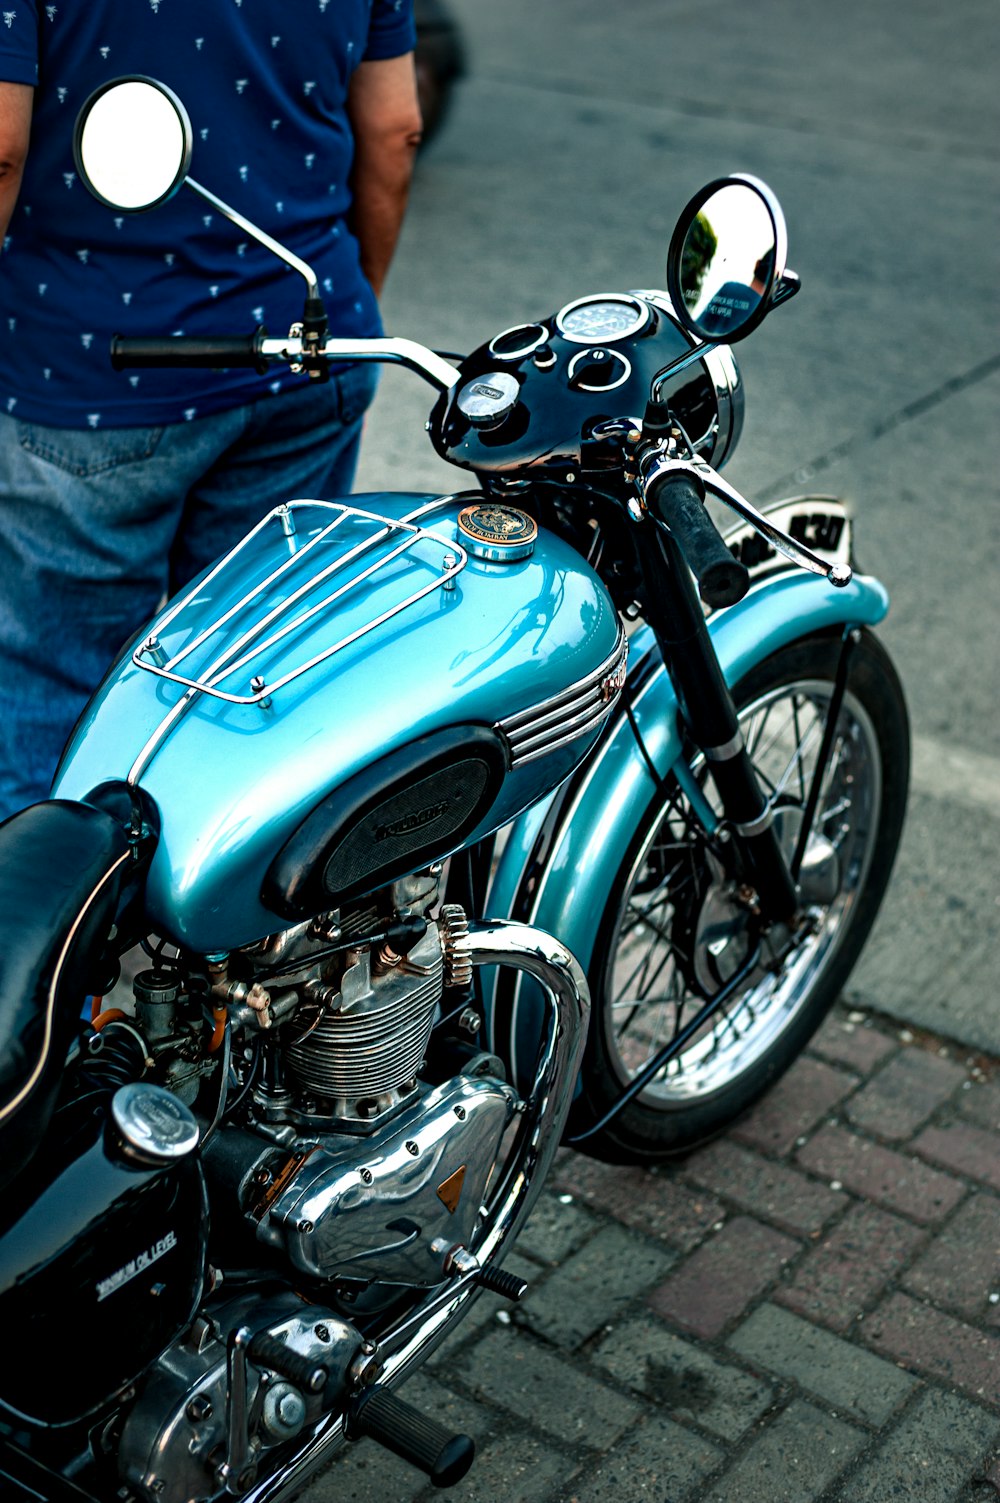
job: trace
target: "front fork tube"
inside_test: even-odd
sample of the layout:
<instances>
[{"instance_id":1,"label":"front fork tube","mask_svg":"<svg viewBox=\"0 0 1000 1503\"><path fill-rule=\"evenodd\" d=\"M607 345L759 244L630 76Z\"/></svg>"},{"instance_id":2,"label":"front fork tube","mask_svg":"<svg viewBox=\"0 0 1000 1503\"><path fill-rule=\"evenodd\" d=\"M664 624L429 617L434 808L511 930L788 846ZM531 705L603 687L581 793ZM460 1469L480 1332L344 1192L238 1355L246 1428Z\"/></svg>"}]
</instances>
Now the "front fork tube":
<instances>
[{"instance_id":1,"label":"front fork tube","mask_svg":"<svg viewBox=\"0 0 1000 1503\"><path fill-rule=\"evenodd\" d=\"M742 736L733 699L718 662L691 575L679 547L669 530L647 514L637 525L638 553L647 593L647 615L676 690L689 731L704 755L740 856L746 883L755 890L764 919L791 924L799 907L795 883L773 827L771 810L761 789Z\"/></svg>"}]
</instances>

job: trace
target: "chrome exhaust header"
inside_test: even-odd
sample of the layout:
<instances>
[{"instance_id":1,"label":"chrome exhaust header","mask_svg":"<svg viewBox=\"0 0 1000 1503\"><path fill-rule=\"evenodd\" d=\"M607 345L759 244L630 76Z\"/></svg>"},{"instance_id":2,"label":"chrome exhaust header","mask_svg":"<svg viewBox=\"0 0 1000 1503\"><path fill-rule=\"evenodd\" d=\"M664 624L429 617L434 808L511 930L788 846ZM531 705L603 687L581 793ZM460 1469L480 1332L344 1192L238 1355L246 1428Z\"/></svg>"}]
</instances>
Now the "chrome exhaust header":
<instances>
[{"instance_id":1,"label":"chrome exhaust header","mask_svg":"<svg viewBox=\"0 0 1000 1503\"><path fill-rule=\"evenodd\" d=\"M474 966L510 966L533 977L543 993L546 1014L532 1086L523 1102L515 1142L498 1184L492 1189L469 1265L457 1270L445 1284L430 1291L414 1309L386 1332L371 1353L380 1386L390 1389L403 1381L450 1333L480 1290L480 1270L489 1267L518 1233L542 1189L565 1127L582 1058L590 1007L589 989L584 973L572 954L553 936L525 924L499 921L472 925L461 947ZM319 1423L278 1475L264 1480L243 1495L248 1503L286 1503L346 1442L346 1413L338 1412Z\"/></svg>"}]
</instances>

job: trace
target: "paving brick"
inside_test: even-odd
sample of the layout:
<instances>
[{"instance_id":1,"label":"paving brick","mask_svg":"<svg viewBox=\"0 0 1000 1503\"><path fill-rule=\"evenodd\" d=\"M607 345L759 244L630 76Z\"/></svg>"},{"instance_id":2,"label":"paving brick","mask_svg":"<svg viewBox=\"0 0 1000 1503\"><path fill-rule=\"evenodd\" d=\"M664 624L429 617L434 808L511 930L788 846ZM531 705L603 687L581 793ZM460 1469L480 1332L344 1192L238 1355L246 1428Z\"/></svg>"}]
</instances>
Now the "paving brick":
<instances>
[{"instance_id":1,"label":"paving brick","mask_svg":"<svg viewBox=\"0 0 1000 1503\"><path fill-rule=\"evenodd\" d=\"M852 1123L893 1141L902 1141L910 1137L961 1085L968 1076L964 1066L923 1049L909 1048L901 1051L845 1105L845 1115Z\"/></svg>"},{"instance_id":2,"label":"paving brick","mask_svg":"<svg viewBox=\"0 0 1000 1503\"><path fill-rule=\"evenodd\" d=\"M903 1404L917 1382L890 1362L818 1328L772 1304L759 1307L729 1339L728 1345L754 1366L794 1382L834 1407L839 1412L880 1427Z\"/></svg>"},{"instance_id":3,"label":"paving brick","mask_svg":"<svg viewBox=\"0 0 1000 1503\"><path fill-rule=\"evenodd\" d=\"M843 1192L835 1192L787 1166L769 1160L732 1142L721 1140L697 1152L685 1164L685 1175L783 1230L799 1235L817 1232L849 1202Z\"/></svg>"},{"instance_id":4,"label":"paving brick","mask_svg":"<svg viewBox=\"0 0 1000 1503\"><path fill-rule=\"evenodd\" d=\"M742 1435L772 1403L773 1391L768 1384L709 1354L703 1347L684 1340L656 1321L644 1316L624 1323L602 1341L592 1355L592 1361L606 1368L614 1377L668 1409L674 1418L695 1424L728 1441Z\"/></svg>"},{"instance_id":5,"label":"paving brick","mask_svg":"<svg viewBox=\"0 0 1000 1503\"><path fill-rule=\"evenodd\" d=\"M507 1323L512 1307L509 1300L488 1292L484 1292L479 1295L450 1338L428 1361L431 1368L441 1367L448 1359L446 1355L455 1343L462 1342L474 1332L496 1324L499 1315ZM503 1269L522 1278L529 1284L529 1291L521 1308L526 1310L532 1300L540 1297L546 1274L535 1264L521 1257L516 1249L503 1259Z\"/></svg>"},{"instance_id":6,"label":"paving brick","mask_svg":"<svg viewBox=\"0 0 1000 1503\"><path fill-rule=\"evenodd\" d=\"M928 1128L914 1141L913 1148L924 1158L972 1178L980 1180L996 1189L1000 1189L1000 1134L962 1123L957 1123L950 1126Z\"/></svg>"},{"instance_id":7,"label":"paving brick","mask_svg":"<svg viewBox=\"0 0 1000 1503\"><path fill-rule=\"evenodd\" d=\"M777 1083L749 1114L733 1128L732 1136L749 1145L779 1155L790 1152L798 1137L808 1132L858 1085L858 1077L846 1074L817 1059L802 1057Z\"/></svg>"},{"instance_id":8,"label":"paving brick","mask_svg":"<svg viewBox=\"0 0 1000 1503\"><path fill-rule=\"evenodd\" d=\"M988 1404L1000 1407L1000 1334L978 1330L903 1294L895 1294L860 1325L859 1332L868 1345L904 1364L907 1368L939 1378Z\"/></svg>"},{"instance_id":9,"label":"paving brick","mask_svg":"<svg viewBox=\"0 0 1000 1503\"><path fill-rule=\"evenodd\" d=\"M965 1194L965 1187L958 1182L895 1150L881 1147L838 1126L822 1128L797 1154L798 1162L822 1177L839 1181L848 1188L920 1223L935 1223L949 1214Z\"/></svg>"},{"instance_id":10,"label":"paving brick","mask_svg":"<svg viewBox=\"0 0 1000 1503\"><path fill-rule=\"evenodd\" d=\"M422 1412L435 1415L440 1422L456 1432L468 1433L481 1444L489 1441L503 1427L503 1417L487 1404L479 1404L463 1395L457 1394L443 1382L422 1369L406 1381L400 1394Z\"/></svg>"},{"instance_id":11,"label":"paving brick","mask_svg":"<svg viewBox=\"0 0 1000 1503\"><path fill-rule=\"evenodd\" d=\"M367 1439L344 1448L323 1472L310 1483L306 1503L342 1503L345 1498L353 1503L384 1503L391 1498L394 1503L414 1503L427 1487L427 1476L396 1457L384 1448Z\"/></svg>"},{"instance_id":12,"label":"paving brick","mask_svg":"<svg viewBox=\"0 0 1000 1503\"><path fill-rule=\"evenodd\" d=\"M876 1454L866 1457L843 1482L835 1497L837 1503L895 1503L911 1499L924 1503L953 1503L961 1485L977 1473L977 1461L998 1436L997 1417L954 1395L931 1390L924 1392Z\"/></svg>"},{"instance_id":13,"label":"paving brick","mask_svg":"<svg viewBox=\"0 0 1000 1503\"><path fill-rule=\"evenodd\" d=\"M453 1361L448 1378L466 1383L481 1401L501 1406L562 1442L607 1450L638 1416L640 1407L544 1348L528 1335L511 1328L492 1331Z\"/></svg>"},{"instance_id":14,"label":"paving brick","mask_svg":"<svg viewBox=\"0 0 1000 1503\"><path fill-rule=\"evenodd\" d=\"M677 1257L652 1239L638 1237L621 1226L611 1225L604 1228L548 1277L538 1298L518 1308L525 1324L559 1346L575 1348L604 1326L614 1321L631 1301L657 1283L671 1267Z\"/></svg>"},{"instance_id":15,"label":"paving brick","mask_svg":"<svg viewBox=\"0 0 1000 1503\"><path fill-rule=\"evenodd\" d=\"M648 1300L655 1312L699 1336L709 1338L717 1336L729 1322L740 1316L751 1302L776 1279L784 1265L800 1251L800 1244L750 1218L739 1216L730 1221L721 1232L696 1251Z\"/></svg>"},{"instance_id":16,"label":"paving brick","mask_svg":"<svg viewBox=\"0 0 1000 1503\"><path fill-rule=\"evenodd\" d=\"M876 1299L884 1287L912 1255L927 1234L911 1224L873 1206L855 1203L836 1227L806 1255L790 1283L780 1286L774 1293L774 1300L810 1319L814 1319L839 1331L846 1331L861 1312Z\"/></svg>"},{"instance_id":17,"label":"paving brick","mask_svg":"<svg viewBox=\"0 0 1000 1503\"><path fill-rule=\"evenodd\" d=\"M371 1441L365 1440L346 1448L308 1489L308 1503L342 1503L345 1498L354 1503L384 1503L390 1498L396 1503L410 1503L423 1494L429 1484L426 1475ZM400 1394L423 1413L433 1415L452 1431L470 1434L477 1443L477 1451L490 1442L506 1423L506 1417L487 1407L455 1394L421 1370L406 1382ZM450 1494L465 1503L465 1493ZM509 1446L511 1453L516 1453L517 1447Z\"/></svg>"},{"instance_id":18,"label":"paving brick","mask_svg":"<svg viewBox=\"0 0 1000 1503\"><path fill-rule=\"evenodd\" d=\"M683 1252L697 1245L714 1224L724 1217L723 1205L709 1195L696 1193L677 1183L669 1173L607 1165L574 1154L558 1164L554 1182L556 1189L570 1193L635 1230L657 1237Z\"/></svg>"},{"instance_id":19,"label":"paving brick","mask_svg":"<svg viewBox=\"0 0 1000 1503\"><path fill-rule=\"evenodd\" d=\"M571 1484L569 1495L575 1503L607 1503L608 1497L648 1500L652 1503L686 1503L701 1498L704 1478L718 1467L724 1456L715 1446L662 1416L650 1415L639 1425L599 1464L581 1471ZM505 1497L501 1492L495 1492L494 1498Z\"/></svg>"},{"instance_id":20,"label":"paving brick","mask_svg":"<svg viewBox=\"0 0 1000 1503\"><path fill-rule=\"evenodd\" d=\"M996 1132L1000 1132L1000 1078L995 1077L987 1080L972 1080L968 1091L963 1091L957 1099L957 1108L961 1115L981 1127Z\"/></svg>"},{"instance_id":21,"label":"paving brick","mask_svg":"<svg viewBox=\"0 0 1000 1503\"><path fill-rule=\"evenodd\" d=\"M866 1443L867 1437L862 1431L804 1401L798 1399L762 1431L749 1449L736 1458L720 1480L708 1489L698 1503L777 1503L815 1503Z\"/></svg>"},{"instance_id":22,"label":"paving brick","mask_svg":"<svg viewBox=\"0 0 1000 1503\"><path fill-rule=\"evenodd\" d=\"M446 1498L448 1503L495 1503L499 1500L515 1500L519 1503L547 1503L555 1492L559 1498L568 1497L570 1489L569 1478L577 1464L576 1460L520 1431L516 1435L509 1434L483 1448L477 1447L476 1458L470 1471L462 1481L440 1495L435 1488L424 1496ZM396 1503L395 1496L387 1486L380 1495L378 1503ZM347 1492L335 1503L355 1503L353 1496Z\"/></svg>"},{"instance_id":23,"label":"paving brick","mask_svg":"<svg viewBox=\"0 0 1000 1503\"><path fill-rule=\"evenodd\" d=\"M828 1017L809 1045L810 1052L818 1054L830 1062L844 1066L866 1077L880 1063L900 1047L896 1038L886 1036L870 1025L854 1023L838 1011Z\"/></svg>"},{"instance_id":24,"label":"paving brick","mask_svg":"<svg viewBox=\"0 0 1000 1503\"><path fill-rule=\"evenodd\" d=\"M1000 1272L1000 1200L984 1192L973 1196L941 1231L923 1254L907 1272L902 1281L911 1292L950 1307L967 1318L978 1321L996 1317L998 1307L989 1303L989 1294L997 1289Z\"/></svg>"},{"instance_id":25,"label":"paving brick","mask_svg":"<svg viewBox=\"0 0 1000 1503\"><path fill-rule=\"evenodd\" d=\"M600 1222L580 1205L562 1203L556 1194L547 1193L540 1198L533 1209L527 1223L516 1239L518 1252L548 1265L558 1265L586 1241L600 1227Z\"/></svg>"}]
</instances>

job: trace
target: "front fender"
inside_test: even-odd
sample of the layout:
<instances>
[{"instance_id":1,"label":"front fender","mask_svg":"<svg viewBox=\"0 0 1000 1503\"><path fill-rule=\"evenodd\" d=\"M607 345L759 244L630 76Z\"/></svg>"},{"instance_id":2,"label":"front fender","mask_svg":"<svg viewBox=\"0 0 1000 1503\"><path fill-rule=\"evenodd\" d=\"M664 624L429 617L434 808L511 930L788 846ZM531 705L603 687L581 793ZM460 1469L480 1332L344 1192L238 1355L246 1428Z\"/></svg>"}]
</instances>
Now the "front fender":
<instances>
[{"instance_id":1,"label":"front fender","mask_svg":"<svg viewBox=\"0 0 1000 1503\"><path fill-rule=\"evenodd\" d=\"M655 787L681 759L677 698L648 627L641 627L630 640L630 673L615 717L584 767L541 805L536 805L512 824L491 885L489 913L531 923L555 935L588 969L606 901ZM856 575L848 586L835 590L825 580L796 571L759 581L741 602L712 616L707 625L725 677L731 687L769 655L803 637L853 625L874 626L886 616L890 599L883 585L874 578ZM504 1054L509 1026L516 1064L514 1016L498 992L492 1014L493 1048Z\"/></svg>"}]
</instances>

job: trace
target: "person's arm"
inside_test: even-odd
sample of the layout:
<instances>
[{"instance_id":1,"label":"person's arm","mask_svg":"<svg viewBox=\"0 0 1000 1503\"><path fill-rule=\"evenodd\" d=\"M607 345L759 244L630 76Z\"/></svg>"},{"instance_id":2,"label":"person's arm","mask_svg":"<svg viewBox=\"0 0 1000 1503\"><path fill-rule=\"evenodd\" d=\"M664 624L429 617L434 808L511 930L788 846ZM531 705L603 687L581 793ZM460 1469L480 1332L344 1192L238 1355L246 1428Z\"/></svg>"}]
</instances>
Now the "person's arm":
<instances>
[{"instance_id":1,"label":"person's arm","mask_svg":"<svg viewBox=\"0 0 1000 1503\"><path fill-rule=\"evenodd\" d=\"M28 149L34 90L31 86L22 83L0 82L0 239L5 235L10 218L16 203Z\"/></svg>"},{"instance_id":2,"label":"person's arm","mask_svg":"<svg viewBox=\"0 0 1000 1503\"><path fill-rule=\"evenodd\" d=\"M376 294L380 295L402 224L416 150L420 140L421 118L417 97L412 53L399 57L361 62L353 75L348 98L348 111L355 142L352 182L353 203L350 223L359 243L362 267Z\"/></svg>"}]
</instances>

